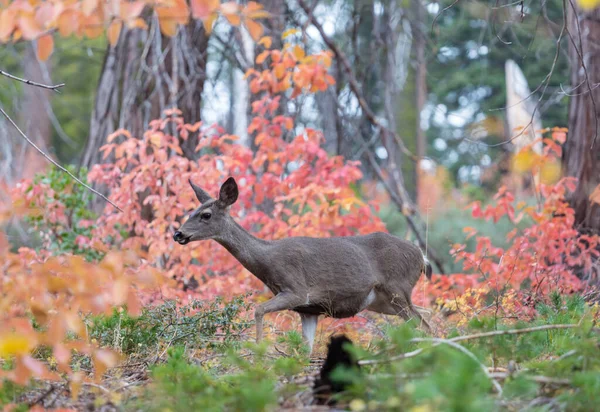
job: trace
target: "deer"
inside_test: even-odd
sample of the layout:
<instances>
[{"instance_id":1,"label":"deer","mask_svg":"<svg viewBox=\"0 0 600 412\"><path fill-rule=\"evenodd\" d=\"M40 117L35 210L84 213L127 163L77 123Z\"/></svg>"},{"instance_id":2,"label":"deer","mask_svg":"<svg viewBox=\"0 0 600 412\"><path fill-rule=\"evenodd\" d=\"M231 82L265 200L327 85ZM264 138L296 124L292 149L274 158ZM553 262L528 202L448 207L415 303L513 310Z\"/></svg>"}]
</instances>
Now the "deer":
<instances>
[{"instance_id":1,"label":"deer","mask_svg":"<svg viewBox=\"0 0 600 412\"><path fill-rule=\"evenodd\" d=\"M384 232L340 237L292 237L275 240L266 240L256 237L236 222L230 214L230 207L237 201L239 192L234 177L229 177L220 187L218 198L214 198L189 179L189 183L200 204L173 235L173 240L183 246L191 242L213 239L219 243L275 295L269 300L255 307L256 342L261 342L263 337L263 319L265 314L287 310L295 311L300 315L303 339L312 353L319 316L324 315L339 319L352 317L366 309L380 314L401 316L405 321L415 318L426 331L432 331L430 326L412 304L411 293L422 273L430 280L433 269L419 247L405 240Z\"/></svg>"}]
</instances>

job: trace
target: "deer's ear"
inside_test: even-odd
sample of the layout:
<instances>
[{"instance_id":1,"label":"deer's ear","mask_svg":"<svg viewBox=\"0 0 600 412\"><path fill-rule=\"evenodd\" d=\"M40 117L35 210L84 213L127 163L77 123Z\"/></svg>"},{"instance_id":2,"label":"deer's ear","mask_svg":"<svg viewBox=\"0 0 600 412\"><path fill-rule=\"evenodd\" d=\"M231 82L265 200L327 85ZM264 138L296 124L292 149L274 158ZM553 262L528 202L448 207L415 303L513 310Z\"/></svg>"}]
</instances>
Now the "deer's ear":
<instances>
[{"instance_id":1,"label":"deer's ear","mask_svg":"<svg viewBox=\"0 0 600 412\"><path fill-rule=\"evenodd\" d=\"M229 177L223 184L220 189L219 197L219 201L222 205L226 207L231 205L236 202L239 194L237 184L233 177Z\"/></svg>"},{"instance_id":2,"label":"deer's ear","mask_svg":"<svg viewBox=\"0 0 600 412\"><path fill-rule=\"evenodd\" d=\"M212 198L208 193L198 186L193 183L190 178L189 182L194 191L197 198L200 202L200 203L204 203L212 199Z\"/></svg>"}]
</instances>

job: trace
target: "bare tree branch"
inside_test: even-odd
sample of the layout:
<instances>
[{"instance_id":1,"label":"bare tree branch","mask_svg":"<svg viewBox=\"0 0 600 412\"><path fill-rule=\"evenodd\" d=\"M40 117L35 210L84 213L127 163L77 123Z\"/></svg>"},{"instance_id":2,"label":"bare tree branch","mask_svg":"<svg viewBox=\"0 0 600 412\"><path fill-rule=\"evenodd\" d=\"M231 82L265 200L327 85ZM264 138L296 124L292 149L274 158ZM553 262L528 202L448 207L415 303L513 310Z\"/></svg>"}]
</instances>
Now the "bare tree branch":
<instances>
[{"instance_id":1,"label":"bare tree branch","mask_svg":"<svg viewBox=\"0 0 600 412\"><path fill-rule=\"evenodd\" d=\"M64 86L66 84L64 83L63 83L55 85L47 85L31 81L31 80L21 78L13 75L4 71L0 70L0 74L13 80L16 80L24 83L30 85L43 88L52 90L57 93L60 93L59 88Z\"/></svg>"},{"instance_id":2,"label":"bare tree branch","mask_svg":"<svg viewBox=\"0 0 600 412\"><path fill-rule=\"evenodd\" d=\"M341 64L345 72L350 88L357 98L359 104L364 114L372 124L378 128L383 130L393 136L397 144L404 154L414 162L420 161L405 145L399 135L382 124L379 120L376 115L368 105L364 97L356 79L353 73L352 68L346 56L338 46L327 35L324 30L322 25L316 20L311 10L303 0L298 0L299 6L304 10L312 25L317 29L326 45L335 55L337 59Z\"/></svg>"},{"instance_id":3,"label":"bare tree branch","mask_svg":"<svg viewBox=\"0 0 600 412\"><path fill-rule=\"evenodd\" d=\"M44 152L32 141L31 141L17 125L3 109L4 108L0 108L0 111L5 117L17 130L26 141L33 147L44 157L62 171L69 175L73 179L80 184L98 196L99 196L105 200L118 210L118 211L123 212L123 210L105 196L94 189L79 179L66 169L51 158Z\"/></svg>"}]
</instances>

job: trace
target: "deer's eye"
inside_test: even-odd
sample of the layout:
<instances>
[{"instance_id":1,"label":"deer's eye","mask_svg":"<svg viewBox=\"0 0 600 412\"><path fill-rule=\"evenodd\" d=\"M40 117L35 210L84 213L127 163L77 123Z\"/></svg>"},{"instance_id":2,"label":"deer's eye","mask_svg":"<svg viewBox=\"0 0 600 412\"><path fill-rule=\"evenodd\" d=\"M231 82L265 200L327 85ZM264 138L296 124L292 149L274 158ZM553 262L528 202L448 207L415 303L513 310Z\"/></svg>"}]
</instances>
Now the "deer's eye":
<instances>
[{"instance_id":1,"label":"deer's eye","mask_svg":"<svg viewBox=\"0 0 600 412\"><path fill-rule=\"evenodd\" d=\"M211 217L211 213L209 212L205 212L201 214L201 219L205 220L209 220Z\"/></svg>"}]
</instances>

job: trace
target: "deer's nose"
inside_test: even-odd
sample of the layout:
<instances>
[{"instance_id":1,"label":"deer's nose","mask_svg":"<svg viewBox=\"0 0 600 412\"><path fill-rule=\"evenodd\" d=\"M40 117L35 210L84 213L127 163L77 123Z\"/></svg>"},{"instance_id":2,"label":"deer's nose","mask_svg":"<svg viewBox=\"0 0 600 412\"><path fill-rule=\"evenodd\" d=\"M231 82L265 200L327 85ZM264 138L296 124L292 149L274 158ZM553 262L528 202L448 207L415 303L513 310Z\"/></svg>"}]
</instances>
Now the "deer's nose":
<instances>
[{"instance_id":1,"label":"deer's nose","mask_svg":"<svg viewBox=\"0 0 600 412\"><path fill-rule=\"evenodd\" d=\"M176 231L173 236L174 241L178 241L183 240L184 236L182 232L180 231Z\"/></svg>"}]
</instances>

